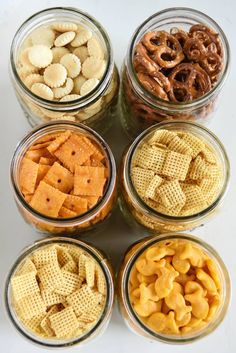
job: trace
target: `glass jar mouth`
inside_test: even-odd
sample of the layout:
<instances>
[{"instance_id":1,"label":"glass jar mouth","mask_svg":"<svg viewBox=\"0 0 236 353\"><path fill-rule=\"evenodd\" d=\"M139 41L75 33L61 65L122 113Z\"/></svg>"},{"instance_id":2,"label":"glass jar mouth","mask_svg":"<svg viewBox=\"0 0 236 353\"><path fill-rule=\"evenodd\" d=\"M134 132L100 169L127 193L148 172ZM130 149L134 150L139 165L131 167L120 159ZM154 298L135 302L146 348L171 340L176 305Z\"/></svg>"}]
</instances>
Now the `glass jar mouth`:
<instances>
[{"instance_id":1,"label":"glass jar mouth","mask_svg":"<svg viewBox=\"0 0 236 353\"><path fill-rule=\"evenodd\" d=\"M135 31L131 39L128 49L126 59L126 64L128 75L132 77L132 84L138 96L153 108L160 104L161 108L166 111L170 110L176 113L183 111L190 110L193 108L197 108L202 106L209 101L212 96L223 86L227 78L230 66L230 47L226 35L218 24L210 17L202 12L195 9L184 7L171 7L154 14L145 20ZM154 95L143 87L145 86L140 83L133 65L133 53L136 42L140 35L147 31L150 24L156 19L169 14L170 21L172 17L183 16L187 20L192 17L193 19L197 18L201 18L201 23L206 24L203 22L209 22L212 27L216 29L217 33L219 33L222 45L224 49L225 65L222 74L210 91L195 100L186 102L177 102L167 101ZM183 15L184 12L188 12L186 16Z\"/></svg>"},{"instance_id":2,"label":"glass jar mouth","mask_svg":"<svg viewBox=\"0 0 236 353\"><path fill-rule=\"evenodd\" d=\"M41 346L51 348L60 348L67 347L78 344L84 341L95 333L106 321L109 317L111 313L114 299L114 287L113 282L112 275L111 271L106 263L106 261L100 252L85 242L77 239L60 237L53 237L38 240L34 244L27 247L22 251L20 255L12 266L8 274L5 284L5 291L4 295L5 309L11 322L19 333L24 337L28 339L34 343ZM61 340L50 340L40 341L35 334L35 337L22 328L20 322L14 314L14 310L11 308L10 301L10 281L12 276L20 263L31 253L39 247L42 247L54 243L76 245L78 246L90 254L99 264L103 272L106 282L107 289L106 298L106 303L102 314L97 323L93 326L91 330L84 334L80 337L72 339L68 339L61 342Z\"/></svg>"},{"instance_id":3,"label":"glass jar mouth","mask_svg":"<svg viewBox=\"0 0 236 353\"><path fill-rule=\"evenodd\" d=\"M147 238L147 241L137 250L132 254L125 266L121 281L122 285L122 295L125 307L129 315L134 322L138 324L142 331L154 338L165 343L172 344L187 344L204 337L217 328L223 320L229 307L231 298L231 285L229 273L223 261L215 249L198 237L189 234L179 233L175 233L168 233ZM186 334L186 336L180 336L157 333L147 327L139 318L135 312L130 301L129 294L129 280L131 271L135 262L142 253L149 247L157 243L166 240L166 241L173 240L185 240L190 241L200 246L212 256L216 261L216 263L224 283L222 297L222 304L220 307L214 322L206 324L208 325L195 333Z\"/></svg>"},{"instance_id":4,"label":"glass jar mouth","mask_svg":"<svg viewBox=\"0 0 236 353\"><path fill-rule=\"evenodd\" d=\"M17 145L11 161L10 170L10 176L11 182L15 196L21 203L26 210L38 219L45 222L49 222L53 225L58 226L71 226L88 221L94 217L108 202L116 183L116 166L114 157L110 148L103 138L95 131L86 125L79 123L60 120L61 121L55 121L43 124L35 128L25 135L21 141ZM109 168L109 178L103 195L96 205L81 215L70 218L57 218L46 216L38 212L29 205L24 198L18 186L17 175L16 177L14 172L16 171L23 156L21 152L30 140L30 144L34 141L35 135L39 135L43 130L47 133L54 132L57 127L62 130L65 129L75 128L92 136L93 136L105 152Z\"/></svg>"},{"instance_id":5,"label":"glass jar mouth","mask_svg":"<svg viewBox=\"0 0 236 353\"><path fill-rule=\"evenodd\" d=\"M163 220L173 221L188 222L194 221L197 218L201 218L210 213L216 208L223 199L227 191L229 182L230 174L230 163L224 147L221 142L215 134L205 127L197 123L191 122L184 122L180 120L176 120L173 122L164 122L153 125L141 133L134 141L129 148L127 154L125 158L124 167L124 172L123 174L126 185L132 196L132 199L135 200L137 206L144 214L146 213L153 218L158 217ZM219 148L222 155L225 168L225 173L224 182L221 191L218 196L213 203L206 208L199 212L195 214L186 216L176 216L166 215L162 213L156 211L146 204L139 195L136 190L132 181L131 174L132 164L132 160L136 150L145 137L153 131L160 128L164 129L171 125L187 127L192 127L199 130L203 131L214 140Z\"/></svg>"},{"instance_id":6,"label":"glass jar mouth","mask_svg":"<svg viewBox=\"0 0 236 353\"><path fill-rule=\"evenodd\" d=\"M113 52L109 37L106 31L98 21L87 13L72 7L53 7L38 12L26 19L18 29L13 38L10 50L10 69L14 76L18 87L33 101L47 109L52 110L68 110L68 107L71 111L85 108L97 100L102 93L107 89L111 80L114 64ZM32 27L31 29L35 28L32 23L36 20L40 20L41 16L47 16L48 22L55 21L55 11L61 11L62 13L59 17L63 17L63 14L68 16L72 13L81 17L96 28L102 36L106 45L107 61L106 69L97 86L89 93L77 99L70 101L64 101L64 102L48 100L40 97L36 95L24 84L19 75L15 64L16 62L16 54L18 41L20 41L19 46L27 36L27 27L30 23ZM46 23L43 21L38 23L38 25Z\"/></svg>"}]
</instances>

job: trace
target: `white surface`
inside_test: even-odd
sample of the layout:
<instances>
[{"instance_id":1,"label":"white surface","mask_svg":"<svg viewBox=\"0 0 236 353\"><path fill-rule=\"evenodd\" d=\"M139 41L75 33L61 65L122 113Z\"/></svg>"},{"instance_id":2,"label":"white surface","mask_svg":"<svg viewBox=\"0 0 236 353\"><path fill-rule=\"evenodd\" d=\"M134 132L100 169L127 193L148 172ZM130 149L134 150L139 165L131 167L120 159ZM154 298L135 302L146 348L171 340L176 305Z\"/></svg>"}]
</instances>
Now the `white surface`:
<instances>
[{"instance_id":1,"label":"white surface","mask_svg":"<svg viewBox=\"0 0 236 353\"><path fill-rule=\"evenodd\" d=\"M200 0L196 1L142 0L102 0L50 1L44 0L37 1L29 0L0 0L0 36L1 40L0 61L0 91L1 113L0 140L0 218L1 235L0 246L0 275L1 295L3 292L5 275L21 249L41 236L27 226L16 209L12 196L9 180L9 163L15 146L19 139L30 129L16 100L8 75L9 49L12 38L17 28L24 20L37 11L48 7L59 6L74 6L87 11L101 22L110 34L114 49L115 59L119 67L123 59L129 39L136 27L150 15L159 10L173 6L191 6L210 15L221 25L230 41L232 52L232 65L230 74L226 84L220 106L210 127L220 138L225 145L228 152L232 167L231 186L221 213L210 223L199 229L195 230L194 234L203 238L219 251L231 274L232 282L232 293L236 292L236 225L235 221L236 199L235 179L236 171L236 118L235 109L236 71L235 62L236 48L235 33L236 27L235 22L236 2L232 0ZM135 335L127 329L116 307L110 324L104 335L97 340L83 347L76 347L65 350L72 352L90 353L95 351L99 353L155 352L159 350L163 353L171 352L214 353L229 353L236 352L235 325L236 300L233 294L230 310L222 325L212 334L199 342L185 346L171 346L157 342L151 343ZM113 264L117 266L125 249L133 242L139 238L142 234L136 234L125 224L119 211L115 211L106 232L91 236L88 240L103 249L111 256ZM5 353L12 352L32 353L42 351L40 347L34 346L18 335L8 321L4 312L1 299L0 333L1 351ZM118 159L123 148L127 142L118 123L113 129L113 139L110 133L107 139Z\"/></svg>"}]
</instances>

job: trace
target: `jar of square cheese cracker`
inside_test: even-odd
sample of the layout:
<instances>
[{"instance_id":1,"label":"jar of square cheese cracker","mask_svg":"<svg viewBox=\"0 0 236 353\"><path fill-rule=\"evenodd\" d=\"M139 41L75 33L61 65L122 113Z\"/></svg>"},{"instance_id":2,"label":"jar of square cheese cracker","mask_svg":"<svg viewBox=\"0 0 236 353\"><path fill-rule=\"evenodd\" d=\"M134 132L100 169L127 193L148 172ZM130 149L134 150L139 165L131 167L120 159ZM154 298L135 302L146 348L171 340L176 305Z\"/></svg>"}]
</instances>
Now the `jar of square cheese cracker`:
<instances>
[{"instance_id":1,"label":"jar of square cheese cracker","mask_svg":"<svg viewBox=\"0 0 236 353\"><path fill-rule=\"evenodd\" d=\"M52 238L39 240L22 251L9 272L5 287L5 302L7 313L16 330L26 339L43 347L52 348L69 347L77 344L82 345L102 334L108 325L112 312L114 297L114 286L113 273L110 262L105 255L92 246L84 242L68 238L52 237Z\"/></svg>"},{"instance_id":2,"label":"jar of square cheese cracker","mask_svg":"<svg viewBox=\"0 0 236 353\"><path fill-rule=\"evenodd\" d=\"M124 63L122 77L121 108L121 119L123 127L130 137L134 138L145 129L154 124L168 120L190 120L205 124L210 121L218 104L218 97L221 92L229 70L230 54L229 44L225 35L221 28L212 18L201 12L190 8L167 8L154 14L144 21L136 30L132 36Z\"/></svg>"},{"instance_id":3,"label":"jar of square cheese cracker","mask_svg":"<svg viewBox=\"0 0 236 353\"><path fill-rule=\"evenodd\" d=\"M225 149L217 137L207 129L197 123L177 121L173 122L160 123L144 131L131 145L123 158L120 173L122 195L119 200L121 209L126 219L135 227L139 225L152 233L189 230L202 225L218 211L227 190L229 179L229 162Z\"/></svg>"},{"instance_id":4,"label":"jar of square cheese cracker","mask_svg":"<svg viewBox=\"0 0 236 353\"><path fill-rule=\"evenodd\" d=\"M119 84L119 76L114 62L111 44L107 33L97 21L89 15L77 9L60 7L47 9L36 13L24 22L16 33L12 43L10 57L10 74L17 98L31 126L54 120L65 120L81 122L102 133L109 129L114 120Z\"/></svg>"},{"instance_id":5,"label":"jar of square cheese cracker","mask_svg":"<svg viewBox=\"0 0 236 353\"><path fill-rule=\"evenodd\" d=\"M69 234L75 235L91 230L104 222L109 216L116 201L116 167L114 158L108 145L96 132L84 125L66 121L46 123L36 128L25 136L16 147L11 164L11 178L16 204L25 221L42 233Z\"/></svg>"},{"instance_id":6,"label":"jar of square cheese cracker","mask_svg":"<svg viewBox=\"0 0 236 353\"><path fill-rule=\"evenodd\" d=\"M215 330L222 322L226 314L230 302L231 288L229 275L226 267L219 255L212 247L195 236L178 233L170 233L165 235L146 238L136 243L127 250L121 266L118 278L118 287L120 311L128 327L135 333L149 340L172 344L181 344L190 343L206 336Z\"/></svg>"}]
</instances>

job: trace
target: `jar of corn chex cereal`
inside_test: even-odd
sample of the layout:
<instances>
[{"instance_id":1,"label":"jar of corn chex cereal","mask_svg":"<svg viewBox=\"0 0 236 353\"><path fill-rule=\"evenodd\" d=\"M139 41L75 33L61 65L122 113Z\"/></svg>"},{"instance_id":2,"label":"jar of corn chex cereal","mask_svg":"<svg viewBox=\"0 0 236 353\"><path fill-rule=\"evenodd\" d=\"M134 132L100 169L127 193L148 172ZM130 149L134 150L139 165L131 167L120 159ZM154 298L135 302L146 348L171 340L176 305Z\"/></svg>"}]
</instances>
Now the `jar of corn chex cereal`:
<instances>
[{"instance_id":1,"label":"jar of corn chex cereal","mask_svg":"<svg viewBox=\"0 0 236 353\"><path fill-rule=\"evenodd\" d=\"M218 104L218 100L229 71L230 57L230 50L228 41L223 31L217 23L207 15L199 11L189 8L174 7L158 12L146 19L136 30L131 39L124 62L122 76L121 107L121 122L128 135L133 138L151 125L168 120L174 120L195 121L206 125L213 116Z\"/></svg>"},{"instance_id":2,"label":"jar of corn chex cereal","mask_svg":"<svg viewBox=\"0 0 236 353\"><path fill-rule=\"evenodd\" d=\"M124 155L120 170L121 195L119 201L121 209L126 219L134 226L140 225L152 233L189 230L202 225L216 213L221 205L228 187L230 168L229 161L224 147L217 137L207 128L192 122L177 121L160 123L151 127L138 136Z\"/></svg>"},{"instance_id":3,"label":"jar of corn chex cereal","mask_svg":"<svg viewBox=\"0 0 236 353\"><path fill-rule=\"evenodd\" d=\"M45 348L59 348L85 344L103 333L107 326L111 317L114 299L114 286L113 271L110 262L104 253L85 242L69 238L53 237L37 241L23 250L17 258L10 270L5 285L5 304L8 317L15 328L24 338Z\"/></svg>"},{"instance_id":4,"label":"jar of corn chex cereal","mask_svg":"<svg viewBox=\"0 0 236 353\"><path fill-rule=\"evenodd\" d=\"M57 121L48 123L37 127L25 136L17 146L12 159L11 168L11 179L15 200L19 210L25 221L42 233L67 234L78 234L89 231L102 224L106 224L105 220L109 217L116 201L116 167L114 158L108 145L97 133L90 128L82 124L65 121Z\"/></svg>"},{"instance_id":5,"label":"jar of corn chex cereal","mask_svg":"<svg viewBox=\"0 0 236 353\"><path fill-rule=\"evenodd\" d=\"M103 133L108 130L114 120L119 84L118 72L114 63L112 47L108 35L102 26L91 16L76 9L63 7L46 9L35 14L25 21L17 31L12 42L10 57L10 74L17 98L29 122L33 126L53 120L65 120L81 122Z\"/></svg>"},{"instance_id":6,"label":"jar of corn chex cereal","mask_svg":"<svg viewBox=\"0 0 236 353\"><path fill-rule=\"evenodd\" d=\"M120 311L127 325L134 333L152 341L159 341L170 344L182 344L191 343L210 334L223 322L229 306L231 295L231 287L229 274L225 265L217 252L208 244L193 235L177 233L171 233L163 235L146 238L132 245L125 254L120 269L118 279L118 295Z\"/></svg>"}]
</instances>

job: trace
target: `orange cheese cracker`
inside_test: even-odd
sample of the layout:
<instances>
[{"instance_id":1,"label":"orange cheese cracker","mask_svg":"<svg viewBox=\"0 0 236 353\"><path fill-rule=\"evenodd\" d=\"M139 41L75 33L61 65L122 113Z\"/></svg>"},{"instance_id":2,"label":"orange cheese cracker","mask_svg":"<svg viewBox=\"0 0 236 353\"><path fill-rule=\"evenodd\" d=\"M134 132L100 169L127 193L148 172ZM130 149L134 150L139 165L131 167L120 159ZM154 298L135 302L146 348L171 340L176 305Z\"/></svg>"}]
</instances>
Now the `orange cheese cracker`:
<instances>
[{"instance_id":1,"label":"orange cheese cracker","mask_svg":"<svg viewBox=\"0 0 236 353\"><path fill-rule=\"evenodd\" d=\"M57 217L60 209L62 206L65 200L67 195L58 190L42 181L41 181L35 192L35 193L32 198L30 203L31 207L41 213L51 217Z\"/></svg>"},{"instance_id":2,"label":"orange cheese cracker","mask_svg":"<svg viewBox=\"0 0 236 353\"><path fill-rule=\"evenodd\" d=\"M26 152L20 167L20 187L25 199L30 206L39 212L49 217L70 218L84 214L90 209L95 206L104 192L104 187L109 176L109 170L105 156L100 146L86 135L68 130L43 136L36 140L29 148Z\"/></svg>"},{"instance_id":3,"label":"orange cheese cracker","mask_svg":"<svg viewBox=\"0 0 236 353\"><path fill-rule=\"evenodd\" d=\"M20 176L19 174L20 182L20 187L26 190L30 193L33 193L35 189L36 182L38 173L38 164L31 160L27 158L23 158L22 162L21 163Z\"/></svg>"},{"instance_id":4,"label":"orange cheese cracker","mask_svg":"<svg viewBox=\"0 0 236 353\"><path fill-rule=\"evenodd\" d=\"M82 137L75 134L72 134L69 139L56 150L54 154L63 164L66 167L72 172L74 172L76 164L77 165L81 165L93 154L93 150L87 144Z\"/></svg>"},{"instance_id":5,"label":"orange cheese cracker","mask_svg":"<svg viewBox=\"0 0 236 353\"><path fill-rule=\"evenodd\" d=\"M82 214L86 212L88 208L88 201L85 199L78 196L71 195L67 195L63 205L64 206L70 210L74 212L78 215Z\"/></svg>"},{"instance_id":6,"label":"orange cheese cracker","mask_svg":"<svg viewBox=\"0 0 236 353\"><path fill-rule=\"evenodd\" d=\"M74 178L72 173L67 169L62 166L57 162L55 162L49 170L47 174L45 175L44 180L46 183L65 193L66 193L70 192L73 187L74 183Z\"/></svg>"},{"instance_id":7,"label":"orange cheese cracker","mask_svg":"<svg viewBox=\"0 0 236 353\"><path fill-rule=\"evenodd\" d=\"M104 186L106 182L106 178L104 178L104 172L103 168L99 167L89 167L85 166L83 167L76 167L75 171L74 182L74 194L77 195L98 196L102 196L103 194Z\"/></svg>"}]
</instances>

